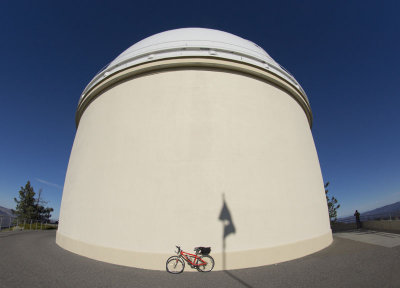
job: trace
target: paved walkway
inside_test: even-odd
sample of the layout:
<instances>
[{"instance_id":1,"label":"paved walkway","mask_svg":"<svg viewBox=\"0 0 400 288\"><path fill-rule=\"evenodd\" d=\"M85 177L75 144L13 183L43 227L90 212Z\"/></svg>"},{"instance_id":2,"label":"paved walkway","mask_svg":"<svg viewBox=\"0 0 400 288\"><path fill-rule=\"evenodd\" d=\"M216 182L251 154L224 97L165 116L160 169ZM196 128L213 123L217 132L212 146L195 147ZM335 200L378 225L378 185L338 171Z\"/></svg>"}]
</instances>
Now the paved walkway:
<instances>
[{"instance_id":1,"label":"paved walkway","mask_svg":"<svg viewBox=\"0 0 400 288\"><path fill-rule=\"evenodd\" d=\"M332 245L321 251L303 258L279 264L247 269L206 273L193 272L174 275L161 271L151 271L109 264L89 259L69 252L62 249L55 244L55 231L24 231L5 234L0 233L0 288L27 287L31 288L60 287L71 287L75 288L86 287L198 287L272 287L320 288L333 287L361 287L365 288L374 287L400 287L400 245L390 248L378 245L373 245L358 241L366 234L354 233L355 241L343 238L343 234L334 237L334 241ZM379 233L370 233L369 237L380 237Z\"/></svg>"},{"instance_id":2,"label":"paved walkway","mask_svg":"<svg viewBox=\"0 0 400 288\"><path fill-rule=\"evenodd\" d=\"M396 234L369 230L353 230L351 231L336 233L335 236L342 238L358 241L365 243L391 248L395 247L400 245L400 234Z\"/></svg>"}]
</instances>

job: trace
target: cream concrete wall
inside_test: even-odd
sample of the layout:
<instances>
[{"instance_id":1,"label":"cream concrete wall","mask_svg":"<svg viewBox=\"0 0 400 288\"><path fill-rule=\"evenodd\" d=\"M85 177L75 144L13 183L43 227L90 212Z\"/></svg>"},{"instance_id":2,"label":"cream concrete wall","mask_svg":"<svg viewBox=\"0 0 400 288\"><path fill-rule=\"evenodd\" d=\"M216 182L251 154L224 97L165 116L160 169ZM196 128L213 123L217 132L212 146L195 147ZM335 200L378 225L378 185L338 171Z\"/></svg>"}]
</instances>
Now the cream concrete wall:
<instances>
[{"instance_id":1,"label":"cream concrete wall","mask_svg":"<svg viewBox=\"0 0 400 288\"><path fill-rule=\"evenodd\" d=\"M135 77L116 84L106 90L87 107L80 120L69 162L63 194L57 242L60 246L82 255L109 262L151 269L164 269L167 256L172 255L178 243L185 251L201 245L213 247L212 254L217 258L216 268L221 268L223 225L219 218L223 203L223 193L237 232L226 237L226 265L228 269L258 266L293 259L319 250L329 245L332 239L319 163L308 121L303 109L286 91L257 78L222 70L186 68L161 71ZM123 255L129 255L136 260L127 261ZM262 256L258 261L256 255Z\"/></svg>"}]
</instances>

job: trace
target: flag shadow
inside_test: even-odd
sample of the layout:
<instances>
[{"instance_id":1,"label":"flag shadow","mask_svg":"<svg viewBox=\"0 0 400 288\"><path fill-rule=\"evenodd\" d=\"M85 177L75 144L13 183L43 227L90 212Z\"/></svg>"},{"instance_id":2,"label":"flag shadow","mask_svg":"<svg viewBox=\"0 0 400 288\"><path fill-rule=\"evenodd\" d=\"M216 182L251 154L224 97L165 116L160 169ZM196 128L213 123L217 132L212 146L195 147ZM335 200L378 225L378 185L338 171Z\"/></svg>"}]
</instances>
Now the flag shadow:
<instances>
[{"instance_id":1,"label":"flag shadow","mask_svg":"<svg viewBox=\"0 0 400 288\"><path fill-rule=\"evenodd\" d=\"M222 193L223 201L223 205L219 216L219 220L222 221L223 226L222 251L222 265L224 273L241 284L245 287L249 288L253 287L238 277L234 275L230 272L226 270L226 238L231 234L235 234L236 230L235 226L233 222L232 216L225 199L225 195L223 194Z\"/></svg>"}]
</instances>

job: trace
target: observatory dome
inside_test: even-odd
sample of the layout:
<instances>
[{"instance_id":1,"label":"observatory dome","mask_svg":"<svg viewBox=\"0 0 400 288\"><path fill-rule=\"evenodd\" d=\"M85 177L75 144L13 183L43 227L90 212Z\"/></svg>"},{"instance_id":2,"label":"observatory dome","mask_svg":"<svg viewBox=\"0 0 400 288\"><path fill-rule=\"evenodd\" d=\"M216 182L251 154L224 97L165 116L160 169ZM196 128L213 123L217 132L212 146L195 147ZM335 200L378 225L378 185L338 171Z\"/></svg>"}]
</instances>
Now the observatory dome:
<instances>
[{"instance_id":1,"label":"observatory dome","mask_svg":"<svg viewBox=\"0 0 400 288\"><path fill-rule=\"evenodd\" d=\"M116 264L155 270L165 270L165 263L178 243L185 249L201 246L211 247L216 269L222 270L255 267L295 259L318 251L330 245L332 238L321 170L310 127L312 123L311 109L305 93L296 80L261 48L252 42L226 32L197 28L186 28L159 33L138 42L123 52L93 78L81 95L76 114L77 129L65 180L56 242L63 248L83 256Z\"/></svg>"},{"instance_id":2,"label":"observatory dome","mask_svg":"<svg viewBox=\"0 0 400 288\"><path fill-rule=\"evenodd\" d=\"M115 73L130 67L145 63L163 59L185 57L213 57L226 59L253 65L268 71L284 79L301 91L308 106L310 104L304 91L294 77L285 69L280 65L264 50L256 44L233 34L213 29L199 28L182 28L180 29L170 30L153 35L138 42L127 49L95 76L83 92L81 99L84 98L86 92L99 82Z\"/></svg>"}]
</instances>

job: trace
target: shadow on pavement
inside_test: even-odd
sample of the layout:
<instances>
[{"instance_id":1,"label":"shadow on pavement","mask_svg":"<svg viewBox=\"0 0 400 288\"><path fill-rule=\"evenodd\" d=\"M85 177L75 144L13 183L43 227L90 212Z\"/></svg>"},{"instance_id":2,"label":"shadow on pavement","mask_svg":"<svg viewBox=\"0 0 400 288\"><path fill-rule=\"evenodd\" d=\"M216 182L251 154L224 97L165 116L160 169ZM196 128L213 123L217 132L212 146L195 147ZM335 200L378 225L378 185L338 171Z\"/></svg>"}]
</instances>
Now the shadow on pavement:
<instances>
[{"instance_id":1,"label":"shadow on pavement","mask_svg":"<svg viewBox=\"0 0 400 288\"><path fill-rule=\"evenodd\" d=\"M230 272L226 270L224 270L224 273L227 274L227 275L241 284L245 287L249 288L253 288L253 287L238 277L234 275Z\"/></svg>"}]
</instances>

